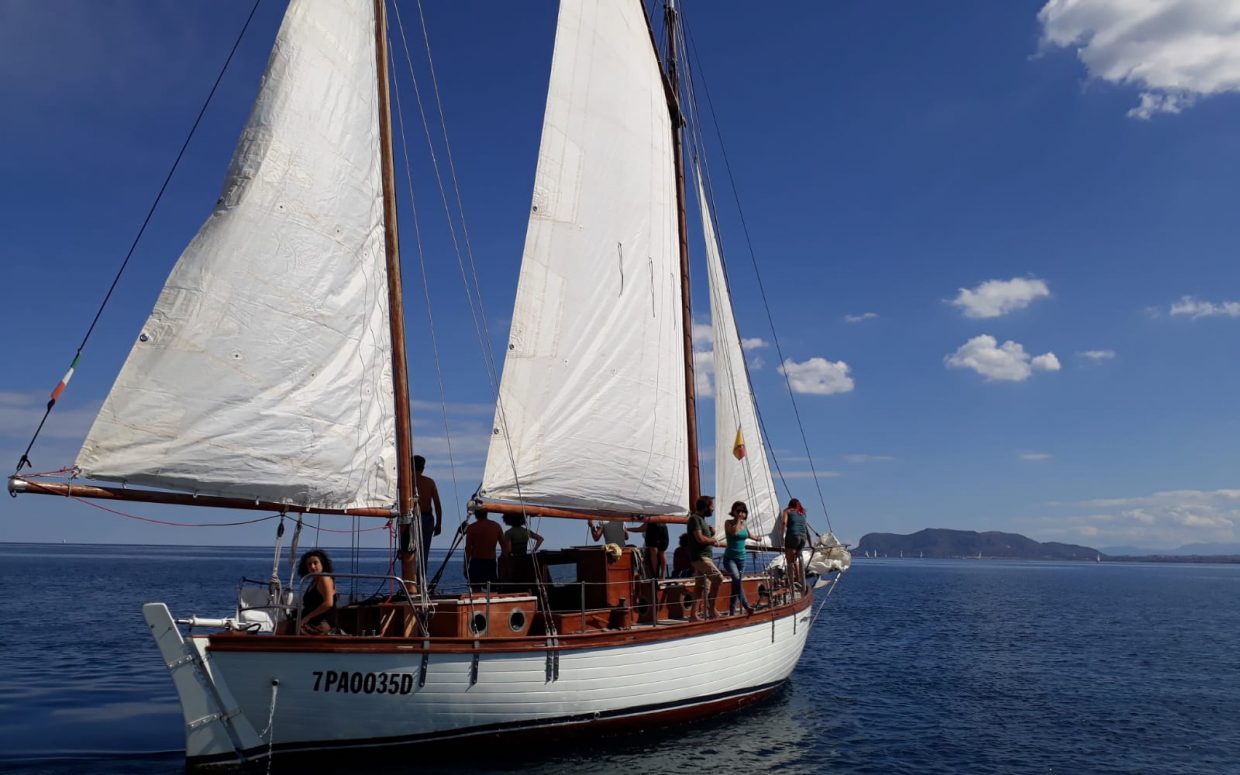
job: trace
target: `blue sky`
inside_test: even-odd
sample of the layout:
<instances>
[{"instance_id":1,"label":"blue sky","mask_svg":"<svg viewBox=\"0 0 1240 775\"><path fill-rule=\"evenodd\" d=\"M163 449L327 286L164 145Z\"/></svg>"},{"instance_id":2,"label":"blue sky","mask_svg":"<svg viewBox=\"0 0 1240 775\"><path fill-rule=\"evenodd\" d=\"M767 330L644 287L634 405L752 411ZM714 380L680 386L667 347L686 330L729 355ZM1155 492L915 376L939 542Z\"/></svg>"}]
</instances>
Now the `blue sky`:
<instances>
[{"instance_id":1,"label":"blue sky","mask_svg":"<svg viewBox=\"0 0 1240 775\"><path fill-rule=\"evenodd\" d=\"M1240 177L1240 11L1227 2L1108 0L975 2L785 3L759 14L741 2L689 2L685 13L719 121L832 524L847 542L871 531L910 532L927 526L1020 532L1041 540L1156 547L1240 539L1240 424L1234 404L1240 389L1240 228L1235 193ZM0 176L4 181L1 301L7 353L0 389L0 457L15 463L104 293L249 9L249 2L10 2L0 8ZM426 14L493 341L502 344L510 313L531 190L554 27L555 3L431 3ZM211 209L284 7L266 0L33 456L36 471L68 465L174 261ZM450 467L415 257L405 245L416 439L448 500L462 501L478 484L493 402L419 133L410 129L456 465ZM721 195L720 222L742 334L768 344L749 350L754 382L780 465L817 525L825 526L734 207ZM2 500L0 540L239 544L268 542L272 527L189 529L143 524L80 504L34 497ZM122 511L179 522L233 521L237 514L124 505ZM552 543L584 542L584 526L543 522ZM708 323L704 288L698 288L696 318ZM406 25L416 22L416 6L401 3ZM363 543L383 546L383 532L374 530Z\"/></svg>"}]
</instances>

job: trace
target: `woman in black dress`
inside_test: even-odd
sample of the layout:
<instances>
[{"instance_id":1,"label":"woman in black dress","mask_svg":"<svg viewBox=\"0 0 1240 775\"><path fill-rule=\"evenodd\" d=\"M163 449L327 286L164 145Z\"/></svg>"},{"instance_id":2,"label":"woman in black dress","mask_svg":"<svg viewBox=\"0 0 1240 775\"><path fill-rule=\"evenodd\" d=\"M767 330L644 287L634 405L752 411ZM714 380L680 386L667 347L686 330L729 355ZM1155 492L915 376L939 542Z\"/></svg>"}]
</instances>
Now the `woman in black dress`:
<instances>
[{"instance_id":1,"label":"woman in black dress","mask_svg":"<svg viewBox=\"0 0 1240 775\"><path fill-rule=\"evenodd\" d=\"M301 622L301 632L305 634L323 634L331 631L336 626L335 591L334 581L330 575L333 569L331 560L323 550L315 549L307 552L302 556L298 568L298 574L303 577L313 574L325 574L316 576L302 595Z\"/></svg>"}]
</instances>

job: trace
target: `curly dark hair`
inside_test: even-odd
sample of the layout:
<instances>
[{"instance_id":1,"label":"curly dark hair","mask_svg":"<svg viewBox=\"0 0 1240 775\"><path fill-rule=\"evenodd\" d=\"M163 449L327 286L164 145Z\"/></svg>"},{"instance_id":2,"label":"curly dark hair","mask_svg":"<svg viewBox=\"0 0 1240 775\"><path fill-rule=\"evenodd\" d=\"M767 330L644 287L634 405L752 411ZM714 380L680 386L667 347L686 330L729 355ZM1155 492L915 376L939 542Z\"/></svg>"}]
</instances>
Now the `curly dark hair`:
<instances>
[{"instance_id":1,"label":"curly dark hair","mask_svg":"<svg viewBox=\"0 0 1240 775\"><path fill-rule=\"evenodd\" d=\"M304 576L308 574L308 563L310 558L314 557L318 557L322 565L323 573L328 574L333 573L333 565L331 560L323 550L319 549L314 549L304 553L301 558L298 565L298 576Z\"/></svg>"},{"instance_id":2,"label":"curly dark hair","mask_svg":"<svg viewBox=\"0 0 1240 775\"><path fill-rule=\"evenodd\" d=\"M524 514L510 514L506 513L502 515L502 521L511 527L525 526L527 520Z\"/></svg>"}]
</instances>

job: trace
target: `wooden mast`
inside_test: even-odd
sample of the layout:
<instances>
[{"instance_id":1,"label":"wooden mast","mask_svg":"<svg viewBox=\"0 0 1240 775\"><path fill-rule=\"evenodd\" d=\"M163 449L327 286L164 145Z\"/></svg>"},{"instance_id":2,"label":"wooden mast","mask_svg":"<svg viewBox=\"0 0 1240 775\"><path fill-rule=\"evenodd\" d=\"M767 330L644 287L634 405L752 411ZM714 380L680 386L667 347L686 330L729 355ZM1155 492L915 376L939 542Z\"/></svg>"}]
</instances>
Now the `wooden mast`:
<instances>
[{"instance_id":1,"label":"wooden mast","mask_svg":"<svg viewBox=\"0 0 1240 775\"><path fill-rule=\"evenodd\" d=\"M680 99L676 54L676 13L674 0L667 0L665 7L665 21L668 38L667 79L666 87L670 87L669 108L671 112L674 166L676 175L677 215L681 277L681 291L688 453L689 499L688 510L693 510L701 493L697 438L696 408L690 279L689 266L684 163L682 145L683 114L679 107Z\"/></svg>"},{"instance_id":2,"label":"wooden mast","mask_svg":"<svg viewBox=\"0 0 1240 775\"><path fill-rule=\"evenodd\" d=\"M414 508L411 429L403 309L403 298L399 257L391 125L390 91L388 77L388 57L386 27L386 10L384 0L374 0L379 121L384 223L384 235L388 288L388 305L394 390L398 496L397 506L398 516L412 515Z\"/></svg>"}]
</instances>

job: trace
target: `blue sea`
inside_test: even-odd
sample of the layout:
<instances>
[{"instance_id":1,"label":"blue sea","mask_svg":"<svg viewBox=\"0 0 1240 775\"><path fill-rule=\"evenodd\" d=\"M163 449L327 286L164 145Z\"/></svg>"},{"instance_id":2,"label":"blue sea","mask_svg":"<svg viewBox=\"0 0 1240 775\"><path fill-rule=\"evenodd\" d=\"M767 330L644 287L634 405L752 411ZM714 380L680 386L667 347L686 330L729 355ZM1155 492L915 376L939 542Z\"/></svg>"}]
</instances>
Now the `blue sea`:
<instances>
[{"instance_id":1,"label":"blue sea","mask_svg":"<svg viewBox=\"0 0 1240 775\"><path fill-rule=\"evenodd\" d=\"M559 744L552 750L516 742L485 752L469 748L428 760L408 751L395 758L367 754L315 763L314 772L641 773L705 772L886 773L1240 773L1240 566L908 560L858 560L830 597L790 683L771 700L733 715L680 728ZM272 550L256 548L28 545L0 544L0 771L19 773L182 773L182 722L172 684L140 615L141 603L162 599L177 616L228 614L240 577L267 578L272 566ZM383 573L388 564L381 554L366 551L355 564L359 572ZM332 550L338 571L355 567L349 549ZM306 763L277 759L272 772L306 771Z\"/></svg>"}]
</instances>

